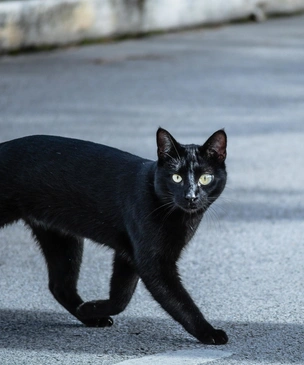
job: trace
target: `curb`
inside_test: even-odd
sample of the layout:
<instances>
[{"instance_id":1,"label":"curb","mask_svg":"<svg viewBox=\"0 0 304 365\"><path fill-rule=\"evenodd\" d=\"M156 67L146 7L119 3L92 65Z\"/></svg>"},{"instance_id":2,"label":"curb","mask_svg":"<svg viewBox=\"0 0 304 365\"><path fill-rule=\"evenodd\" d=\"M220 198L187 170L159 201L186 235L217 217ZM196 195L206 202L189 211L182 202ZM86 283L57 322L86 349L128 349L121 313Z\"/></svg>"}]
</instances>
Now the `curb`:
<instances>
[{"instance_id":1,"label":"curb","mask_svg":"<svg viewBox=\"0 0 304 365\"><path fill-rule=\"evenodd\" d=\"M137 35L152 32L173 30L205 25L215 24L251 18L261 21L272 15L292 14L304 11L304 0L214 0L210 1L194 0L190 2L186 0L43 0L25 0L21 1L0 1L0 54L29 48L50 47L55 47L83 41L91 41L116 37Z\"/></svg>"}]
</instances>

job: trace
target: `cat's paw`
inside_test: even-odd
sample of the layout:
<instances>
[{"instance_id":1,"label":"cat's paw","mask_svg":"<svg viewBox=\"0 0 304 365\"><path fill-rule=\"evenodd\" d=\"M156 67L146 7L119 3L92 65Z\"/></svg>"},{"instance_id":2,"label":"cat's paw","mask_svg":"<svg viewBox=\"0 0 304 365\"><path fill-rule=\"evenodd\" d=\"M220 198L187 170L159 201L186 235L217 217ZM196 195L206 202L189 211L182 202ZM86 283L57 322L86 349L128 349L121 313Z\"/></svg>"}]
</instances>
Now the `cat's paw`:
<instances>
[{"instance_id":1,"label":"cat's paw","mask_svg":"<svg viewBox=\"0 0 304 365\"><path fill-rule=\"evenodd\" d=\"M218 329L212 329L202 334L199 338L200 342L204 343L202 344L213 345L222 345L227 343L228 341L228 337L226 333L222 330Z\"/></svg>"},{"instance_id":2,"label":"cat's paw","mask_svg":"<svg viewBox=\"0 0 304 365\"><path fill-rule=\"evenodd\" d=\"M111 317L95 318L86 319L80 318L78 317L79 320L88 327L110 327L112 326L114 322L112 318Z\"/></svg>"},{"instance_id":3,"label":"cat's paw","mask_svg":"<svg viewBox=\"0 0 304 365\"><path fill-rule=\"evenodd\" d=\"M90 302L88 302L81 304L77 309L77 318L84 324L89 327L110 327L112 326L114 322L112 318L108 316L99 316L94 313L92 309L94 308L94 304Z\"/></svg>"}]
</instances>

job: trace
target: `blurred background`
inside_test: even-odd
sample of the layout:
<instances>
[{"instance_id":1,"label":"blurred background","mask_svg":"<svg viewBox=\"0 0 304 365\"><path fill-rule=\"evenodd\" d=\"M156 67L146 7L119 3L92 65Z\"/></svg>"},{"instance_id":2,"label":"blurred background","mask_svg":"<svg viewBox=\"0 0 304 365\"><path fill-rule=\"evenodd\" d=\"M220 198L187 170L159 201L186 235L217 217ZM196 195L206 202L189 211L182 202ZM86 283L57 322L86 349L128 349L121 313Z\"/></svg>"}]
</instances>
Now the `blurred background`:
<instances>
[{"instance_id":1,"label":"blurred background","mask_svg":"<svg viewBox=\"0 0 304 365\"><path fill-rule=\"evenodd\" d=\"M304 0L277 0L273 1L237 0L226 1L148 0L98 0L76 1L54 0L38 1L25 0L21 1L0 1L0 66L0 141L28 134L42 133L68 135L116 145L135 153L143 153L155 158L154 134L158 126L167 127L185 142L201 142L216 129L225 127L232 135L249 132L251 136L258 131L270 132L277 126L284 129L297 128L303 115L297 114L286 124L291 105L294 113L303 105L297 101L302 97L302 55L303 18L282 18L279 26L272 26L274 20L266 21L268 17L297 14L304 10ZM286 118L278 125L277 117L285 114ZM228 27L223 25L233 21L238 23ZM125 41L113 42L124 37ZM149 142L149 149L144 147Z\"/></svg>"}]
</instances>

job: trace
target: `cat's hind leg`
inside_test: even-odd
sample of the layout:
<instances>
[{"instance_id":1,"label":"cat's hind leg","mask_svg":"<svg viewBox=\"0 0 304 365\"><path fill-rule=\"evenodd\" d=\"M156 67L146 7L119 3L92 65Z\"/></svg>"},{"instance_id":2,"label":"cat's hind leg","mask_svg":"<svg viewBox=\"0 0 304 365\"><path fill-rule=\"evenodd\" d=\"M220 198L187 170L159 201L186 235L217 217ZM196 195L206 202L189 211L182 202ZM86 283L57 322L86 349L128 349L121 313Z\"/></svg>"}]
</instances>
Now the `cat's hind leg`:
<instances>
[{"instance_id":1,"label":"cat's hind leg","mask_svg":"<svg viewBox=\"0 0 304 365\"><path fill-rule=\"evenodd\" d=\"M99 300L87 302L80 305L77 312L80 318L91 319L101 316L107 316L119 314L126 308L130 301L135 290L139 278L133 266L129 261L118 254L116 254L113 263L113 272L110 285L110 294L108 300Z\"/></svg>"},{"instance_id":2,"label":"cat's hind leg","mask_svg":"<svg viewBox=\"0 0 304 365\"><path fill-rule=\"evenodd\" d=\"M46 228L42 226L28 223L41 249L46 261L49 275L49 289L58 302L73 315L87 326L100 327L111 326L113 322L108 316L102 317L96 317L92 319L83 319L78 317L77 308L84 302L77 292L77 283L82 259L83 249L83 239L51 229Z\"/></svg>"}]
</instances>

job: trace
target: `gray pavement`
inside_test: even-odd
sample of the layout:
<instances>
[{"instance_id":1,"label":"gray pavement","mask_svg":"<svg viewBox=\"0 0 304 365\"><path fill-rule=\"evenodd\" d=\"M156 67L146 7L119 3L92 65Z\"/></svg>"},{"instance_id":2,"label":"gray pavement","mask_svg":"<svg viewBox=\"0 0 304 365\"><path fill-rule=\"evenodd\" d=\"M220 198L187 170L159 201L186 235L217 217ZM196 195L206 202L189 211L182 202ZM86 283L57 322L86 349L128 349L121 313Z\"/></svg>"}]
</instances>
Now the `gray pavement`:
<instances>
[{"instance_id":1,"label":"gray pavement","mask_svg":"<svg viewBox=\"0 0 304 365\"><path fill-rule=\"evenodd\" d=\"M303 240L304 222L303 162L304 114L304 16L276 19L260 24L243 24L171 34L143 39L42 53L0 58L0 141L25 135L42 133L77 137L111 145L151 159L156 157L155 132L159 125L167 129L182 143L202 143L215 130L224 127L229 139L227 166L229 174L229 182L226 191L207 216L180 262L180 269L185 285L211 323L226 330L230 337L229 344L216 349L230 352L231 356L217 360L212 364L304 364L304 274L303 270L304 252ZM124 313L114 318L114 326L109 329L84 328L56 303L48 292L45 265L29 233L19 224L0 230L0 360L0 364L115 364L125 360L174 350L215 349L201 344L191 337L154 302L141 283L130 305ZM81 295L87 300L107 297L112 252L87 242L79 286Z\"/></svg>"}]
</instances>

